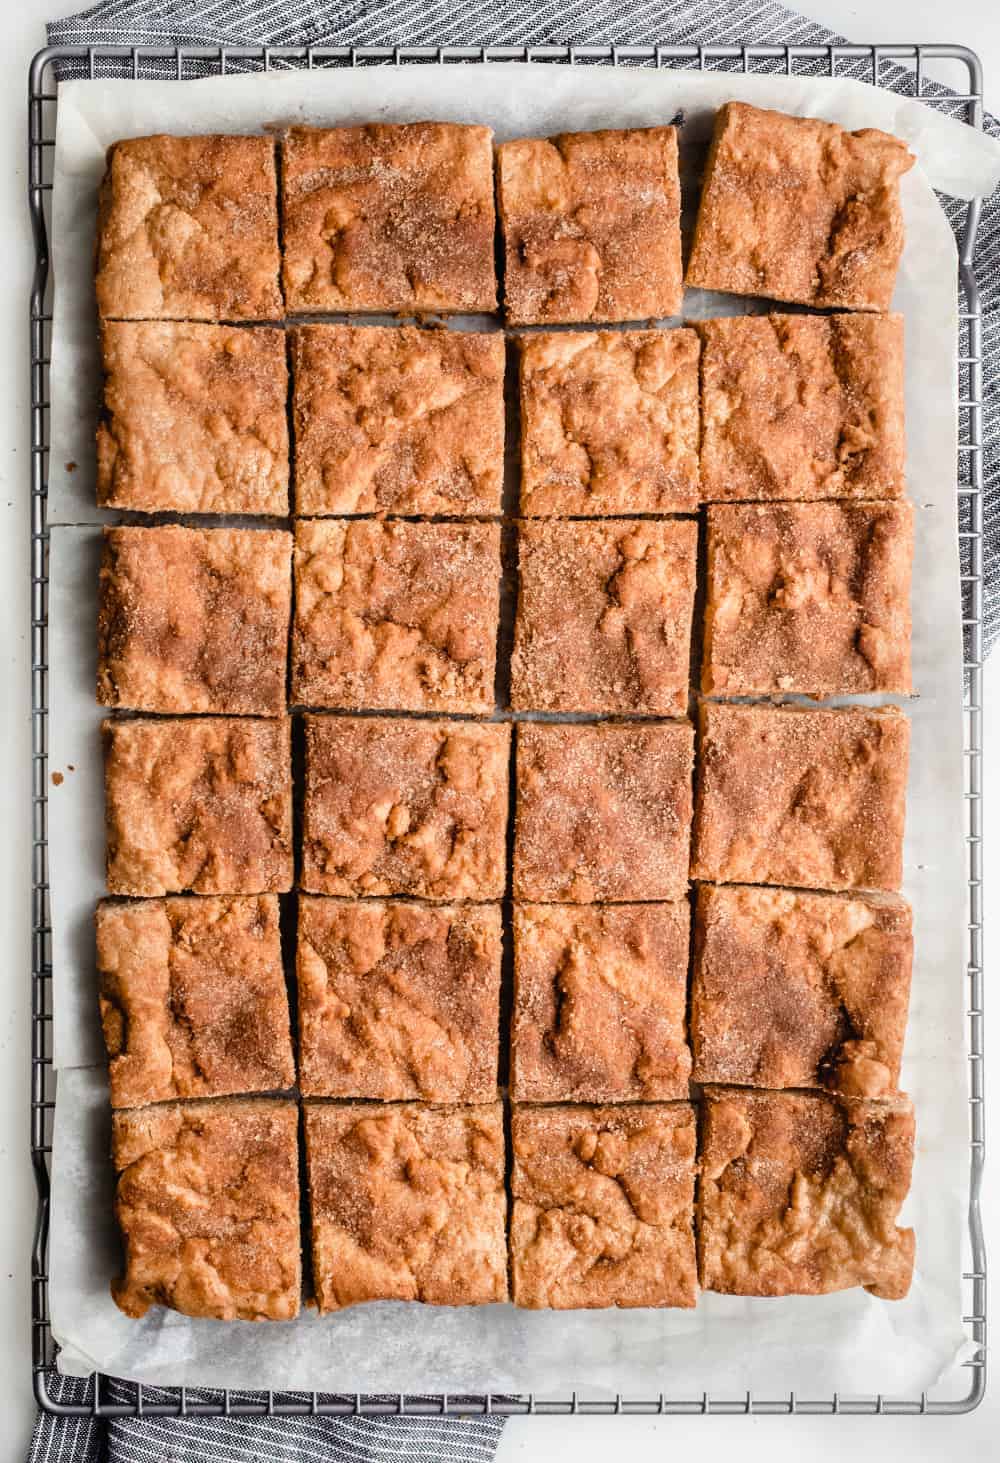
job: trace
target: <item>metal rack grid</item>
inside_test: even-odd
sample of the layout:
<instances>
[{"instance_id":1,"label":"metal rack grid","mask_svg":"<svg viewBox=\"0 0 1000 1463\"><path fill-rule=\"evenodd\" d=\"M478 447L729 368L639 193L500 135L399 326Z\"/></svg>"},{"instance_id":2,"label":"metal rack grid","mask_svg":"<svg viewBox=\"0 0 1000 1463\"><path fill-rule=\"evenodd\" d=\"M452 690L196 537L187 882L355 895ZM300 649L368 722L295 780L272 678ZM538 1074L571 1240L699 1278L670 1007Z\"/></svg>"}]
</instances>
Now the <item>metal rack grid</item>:
<instances>
[{"instance_id":1,"label":"metal rack grid","mask_svg":"<svg viewBox=\"0 0 1000 1463\"><path fill-rule=\"evenodd\" d=\"M48 1308L48 1246L51 1134L56 1078L51 1058L52 992L47 840L48 660L48 550L47 503L51 313L49 228L57 80L60 74L182 79L198 75L385 65L534 63L850 75L923 101L982 127L982 69L976 54L959 45L809 46L664 45L628 45L267 47L263 46L59 46L40 50L29 67L29 204L36 254L30 305L31 432L32 926L31 1152L39 1199L32 1263L32 1364L35 1395L42 1409L66 1416L141 1417L145 1416L476 1415L957 1414L974 1410L986 1392L987 1261L978 1199L985 1156L982 904L983 419L982 314L974 267L981 199L968 203L960 241L959 442L958 504L965 642L964 756L968 862L967 1010L969 1051L970 1159L968 1233L971 1268L963 1275L970 1307L963 1319L971 1342L968 1389L957 1397L826 1396L722 1396L706 1391L696 1398L609 1398L480 1395L428 1396L263 1392L250 1397L221 1390L156 1389L114 1381L96 1374L83 1401L61 1401ZM960 95L926 79L928 60L949 60L963 66L969 83Z\"/></svg>"}]
</instances>

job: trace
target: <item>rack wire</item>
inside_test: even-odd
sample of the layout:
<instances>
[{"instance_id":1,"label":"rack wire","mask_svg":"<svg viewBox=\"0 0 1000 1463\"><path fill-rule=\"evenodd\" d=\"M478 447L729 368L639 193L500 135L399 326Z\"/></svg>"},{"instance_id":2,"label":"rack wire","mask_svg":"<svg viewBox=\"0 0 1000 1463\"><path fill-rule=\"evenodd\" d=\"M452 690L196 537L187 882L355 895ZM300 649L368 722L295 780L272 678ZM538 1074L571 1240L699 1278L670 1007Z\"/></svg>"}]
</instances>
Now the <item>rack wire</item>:
<instances>
[{"instance_id":1,"label":"rack wire","mask_svg":"<svg viewBox=\"0 0 1000 1463\"><path fill-rule=\"evenodd\" d=\"M31 1150L38 1200L32 1263L32 1365L35 1396L44 1411L69 1417L340 1416L627 1415L961 1414L973 1410L986 1394L987 1274L979 1198L985 1156L982 765L983 563L983 424L982 311L975 273L976 240L982 205L978 199L968 203L959 243L959 432L958 505L965 646L964 740L968 905L966 985L969 1055L969 1270L965 1272L968 1386L956 1396L760 1396L756 1394L593 1398L577 1394L554 1398L489 1394L425 1396L155 1389L95 1374L83 1400L63 1401L49 1316L48 1291L51 1132L57 1080L52 1061L52 983L47 842L48 728L48 535L47 514L51 300L49 228L58 77L66 75L188 79L200 75L392 65L494 65L512 62L852 76L921 100L980 129L983 122L982 68L976 54L960 45L707 45L661 45L419 46L57 46L39 51L28 69L29 205L36 256L30 300L31 444L30 545L32 721L32 921ZM948 91L925 75L927 61L957 62L968 81L962 92Z\"/></svg>"}]
</instances>

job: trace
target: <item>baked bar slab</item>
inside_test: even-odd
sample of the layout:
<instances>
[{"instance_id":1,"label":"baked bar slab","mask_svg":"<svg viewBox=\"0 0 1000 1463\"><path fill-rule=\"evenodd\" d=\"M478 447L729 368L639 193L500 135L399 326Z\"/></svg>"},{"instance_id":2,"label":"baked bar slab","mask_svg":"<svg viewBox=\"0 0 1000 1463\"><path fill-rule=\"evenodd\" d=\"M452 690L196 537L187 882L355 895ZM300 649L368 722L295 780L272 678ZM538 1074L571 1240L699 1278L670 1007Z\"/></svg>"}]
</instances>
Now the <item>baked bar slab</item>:
<instances>
[{"instance_id":1,"label":"baked bar slab","mask_svg":"<svg viewBox=\"0 0 1000 1463\"><path fill-rule=\"evenodd\" d=\"M297 964L301 1089L306 1095L461 1103L495 1101L497 1094L501 937L499 905L449 906L370 900L358 902L303 897L299 903Z\"/></svg>"},{"instance_id":2,"label":"baked bar slab","mask_svg":"<svg viewBox=\"0 0 1000 1463\"><path fill-rule=\"evenodd\" d=\"M498 524L387 521L314 520L297 524L295 554L295 615L292 645L292 697L299 704L336 708L489 713L495 705L494 680L499 619L500 531Z\"/></svg>"},{"instance_id":3,"label":"baked bar slab","mask_svg":"<svg viewBox=\"0 0 1000 1463\"><path fill-rule=\"evenodd\" d=\"M498 195L505 247L505 300L507 319L512 324L642 320L679 314L682 286L677 135L673 126L634 130L584 132L504 143L498 150Z\"/></svg>"},{"instance_id":4,"label":"baked bar slab","mask_svg":"<svg viewBox=\"0 0 1000 1463\"><path fill-rule=\"evenodd\" d=\"M916 161L898 138L871 128L849 133L834 123L729 102L718 113L706 169L686 283L691 286L825 307L871 310L888 310L903 245L903 225L898 180Z\"/></svg>"},{"instance_id":5,"label":"baked bar slab","mask_svg":"<svg viewBox=\"0 0 1000 1463\"><path fill-rule=\"evenodd\" d=\"M797 692L818 696L852 693L910 691L910 586L913 551L913 510L909 502L891 503L746 504L714 506L707 513L708 585L701 687L706 693L724 696Z\"/></svg>"},{"instance_id":6,"label":"baked bar slab","mask_svg":"<svg viewBox=\"0 0 1000 1463\"><path fill-rule=\"evenodd\" d=\"M283 243L283 282L289 311L480 312L496 308L492 134L486 127L423 122L406 125L373 124L323 130L295 127L285 134L282 152Z\"/></svg>"},{"instance_id":7,"label":"baked bar slab","mask_svg":"<svg viewBox=\"0 0 1000 1463\"><path fill-rule=\"evenodd\" d=\"M698 503L699 397L699 340L694 330L536 333L520 340L521 456L521 512L525 517L582 516L695 511Z\"/></svg>"},{"instance_id":8,"label":"baked bar slab","mask_svg":"<svg viewBox=\"0 0 1000 1463\"><path fill-rule=\"evenodd\" d=\"M99 312L102 318L231 321L281 319L285 312L280 290L275 144L272 138L247 136L157 136L121 140L110 147L99 205L96 288Z\"/></svg>"},{"instance_id":9,"label":"baked bar slab","mask_svg":"<svg viewBox=\"0 0 1000 1463\"><path fill-rule=\"evenodd\" d=\"M520 905L513 912L515 979L511 1056L511 1094L517 1102L624 1102L687 1097L691 1060L685 1029L690 909L687 902L606 906Z\"/></svg>"},{"instance_id":10,"label":"baked bar slab","mask_svg":"<svg viewBox=\"0 0 1000 1463\"><path fill-rule=\"evenodd\" d=\"M498 515L501 507L504 445L504 340L501 333L321 325L299 327L293 337L296 504L299 514L316 516L378 512L461 516Z\"/></svg>"},{"instance_id":11,"label":"baked bar slab","mask_svg":"<svg viewBox=\"0 0 1000 1463\"><path fill-rule=\"evenodd\" d=\"M740 882L838 890L857 888L898 890L902 877L902 852L910 731L908 719L893 708L800 709L705 704L702 709L692 878L715 882Z\"/></svg>"},{"instance_id":12,"label":"baked bar slab","mask_svg":"<svg viewBox=\"0 0 1000 1463\"><path fill-rule=\"evenodd\" d=\"M311 892L330 895L414 895L436 900L499 900L504 892L510 729L507 725L378 718L305 717L306 769L303 826L302 888Z\"/></svg>"},{"instance_id":13,"label":"baked bar slab","mask_svg":"<svg viewBox=\"0 0 1000 1463\"><path fill-rule=\"evenodd\" d=\"M328 1105L305 1103L305 1138L312 1225L313 1278L321 1314L365 1301L395 1299L442 1305L486 1304L507 1299L507 1259L505 1233L504 1146L501 1104L445 1108L411 1104L391 1106L358 1104Z\"/></svg>"},{"instance_id":14,"label":"baked bar slab","mask_svg":"<svg viewBox=\"0 0 1000 1463\"><path fill-rule=\"evenodd\" d=\"M286 664L291 605L291 534L281 531L161 526L106 528L104 532L98 619L98 701L105 705L157 712L283 715L286 707Z\"/></svg>"},{"instance_id":15,"label":"baked bar slab","mask_svg":"<svg viewBox=\"0 0 1000 1463\"><path fill-rule=\"evenodd\" d=\"M515 1304L529 1308L694 1307L696 1298L696 1264L692 1221L695 1169L696 1131L694 1109L686 1102L636 1106L515 1108L512 1123L514 1158L510 1244Z\"/></svg>"},{"instance_id":16,"label":"baked bar slab","mask_svg":"<svg viewBox=\"0 0 1000 1463\"><path fill-rule=\"evenodd\" d=\"M111 1285L114 1299L126 1314L139 1319L154 1304L191 1316L228 1320L288 1320L299 1313L301 1285L298 1161L298 1108L293 1101L258 1099L171 1104L114 1113L112 1131L113 1160L118 1176L115 1209L124 1244L124 1274Z\"/></svg>"},{"instance_id":17,"label":"baked bar slab","mask_svg":"<svg viewBox=\"0 0 1000 1463\"><path fill-rule=\"evenodd\" d=\"M290 730L288 721L214 718L171 720L137 719L104 722L108 891L114 894L149 896L190 890L201 894L285 892L292 887Z\"/></svg>"},{"instance_id":18,"label":"baked bar slab","mask_svg":"<svg viewBox=\"0 0 1000 1463\"><path fill-rule=\"evenodd\" d=\"M287 386L286 346L283 331L270 328L243 328L195 323L105 321L101 335L104 382L103 412L97 433L97 493L99 506L145 512L222 513L283 516L288 513L289 451L286 408Z\"/></svg>"},{"instance_id":19,"label":"baked bar slab","mask_svg":"<svg viewBox=\"0 0 1000 1463\"><path fill-rule=\"evenodd\" d=\"M517 734L517 811L513 877L514 897L524 901L585 903L636 900L675 900L686 894L691 816L691 781L693 729L687 722L642 725L549 725L520 723Z\"/></svg>"},{"instance_id":20,"label":"baked bar slab","mask_svg":"<svg viewBox=\"0 0 1000 1463\"><path fill-rule=\"evenodd\" d=\"M913 1230L896 1228L896 1217L910 1186L915 1128L912 1104L903 1096L881 1102L835 1098L829 1095L742 1091L736 1088L708 1087L704 1093L698 1226L700 1275L703 1288L731 1294L765 1296L824 1294L860 1285L883 1299L901 1299L909 1290L915 1249Z\"/></svg>"},{"instance_id":21,"label":"baked bar slab","mask_svg":"<svg viewBox=\"0 0 1000 1463\"><path fill-rule=\"evenodd\" d=\"M293 1085L295 1077L280 940L278 900L273 894L248 898L176 898L122 903L102 902L96 912L97 959L102 1024L109 1057L112 1106L133 1107L162 1101L284 1089Z\"/></svg>"},{"instance_id":22,"label":"baked bar slab","mask_svg":"<svg viewBox=\"0 0 1000 1463\"><path fill-rule=\"evenodd\" d=\"M699 888L696 910L695 955L691 1002L691 1037L695 1060L694 1078L702 1083L732 1083L770 1089L824 1087L857 1097L874 1098L896 1091L907 1019L913 946L911 909L902 899L887 895L821 895L792 890L736 886Z\"/></svg>"}]
</instances>

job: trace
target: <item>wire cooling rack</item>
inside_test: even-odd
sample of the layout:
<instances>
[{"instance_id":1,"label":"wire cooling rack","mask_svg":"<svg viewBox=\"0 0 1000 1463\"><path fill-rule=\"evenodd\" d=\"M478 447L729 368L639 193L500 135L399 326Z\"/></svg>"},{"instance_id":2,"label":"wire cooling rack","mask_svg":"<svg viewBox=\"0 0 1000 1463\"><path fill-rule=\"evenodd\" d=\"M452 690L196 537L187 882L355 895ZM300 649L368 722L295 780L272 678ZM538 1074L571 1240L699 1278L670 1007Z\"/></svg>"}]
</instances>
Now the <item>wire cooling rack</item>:
<instances>
[{"instance_id":1,"label":"wire cooling rack","mask_svg":"<svg viewBox=\"0 0 1000 1463\"><path fill-rule=\"evenodd\" d=\"M495 65L516 60L558 65L603 65L854 77L915 98L979 128L983 125L982 70L976 54L961 46L675 46L634 46L261 47L63 46L41 50L29 70L29 207L37 256L30 300L31 437L32 865L32 1034L31 1151L39 1198L32 1262L32 1366L36 1398L45 1411L68 1416L143 1417L159 1416L456 1415L958 1414L974 1410L986 1393L986 1256L978 1201L985 1154L983 1094L982 836L983 460L982 313L974 269L981 199L968 203L960 241L959 444L958 503L965 644L964 745L968 864L967 1008L969 1053L969 1270L963 1274L968 1300L968 1386L957 1395L800 1397L724 1396L707 1391L696 1397L543 1398L527 1395L428 1396L225 1391L151 1388L94 1375L84 1401L62 1402L48 1307L48 1243L51 1137L56 1078L52 1063L52 984L47 843L48 655L48 543L47 510L51 301L49 226L58 77L62 75L156 79L252 72L394 65ZM956 94L926 77L924 64L937 59L957 64L968 83Z\"/></svg>"}]
</instances>

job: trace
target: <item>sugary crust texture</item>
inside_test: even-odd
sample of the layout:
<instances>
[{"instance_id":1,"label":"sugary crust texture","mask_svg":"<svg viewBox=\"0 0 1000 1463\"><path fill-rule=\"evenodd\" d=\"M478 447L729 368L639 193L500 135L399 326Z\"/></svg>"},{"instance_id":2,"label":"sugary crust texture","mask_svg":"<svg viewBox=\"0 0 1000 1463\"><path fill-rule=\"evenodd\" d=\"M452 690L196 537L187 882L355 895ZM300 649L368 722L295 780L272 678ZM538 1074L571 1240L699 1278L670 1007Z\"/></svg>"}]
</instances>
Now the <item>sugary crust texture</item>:
<instances>
[{"instance_id":1,"label":"sugary crust texture","mask_svg":"<svg viewBox=\"0 0 1000 1463\"><path fill-rule=\"evenodd\" d=\"M288 891L293 881L290 726L288 721L210 718L169 721L138 719L104 722L108 890L113 894L151 896L188 890L201 894L246 894Z\"/></svg>"},{"instance_id":2,"label":"sugary crust texture","mask_svg":"<svg viewBox=\"0 0 1000 1463\"><path fill-rule=\"evenodd\" d=\"M493 517L500 513L503 477L505 348L503 334L421 329L315 325L299 327L293 334L294 410L296 449L296 508L301 515L384 513Z\"/></svg>"},{"instance_id":3,"label":"sugary crust texture","mask_svg":"<svg viewBox=\"0 0 1000 1463\"><path fill-rule=\"evenodd\" d=\"M190 1316L229 1320L289 1320L299 1313L301 1288L298 1159L298 1109L293 1101L240 1099L172 1104L114 1113L111 1144L118 1177L115 1208L125 1250L124 1274L112 1283L112 1296L125 1314L140 1319L152 1305L161 1305Z\"/></svg>"},{"instance_id":4,"label":"sugary crust texture","mask_svg":"<svg viewBox=\"0 0 1000 1463\"><path fill-rule=\"evenodd\" d=\"M270 328L241 328L195 323L106 321L101 333L104 380L103 412L97 431L97 497L99 506L145 512L222 513L285 516L289 503L289 448L286 407L288 373L284 332Z\"/></svg>"},{"instance_id":5,"label":"sugary crust texture","mask_svg":"<svg viewBox=\"0 0 1000 1463\"><path fill-rule=\"evenodd\" d=\"M510 1243L515 1304L529 1308L694 1307L696 1299L696 1265L692 1218L696 1164L695 1110L686 1102L618 1107L515 1108L512 1121L514 1159Z\"/></svg>"},{"instance_id":6,"label":"sugary crust texture","mask_svg":"<svg viewBox=\"0 0 1000 1463\"><path fill-rule=\"evenodd\" d=\"M708 579L701 689L708 694L727 696L797 692L817 696L878 691L908 693L911 689L910 645L911 641L910 583L913 553L913 510L910 502L888 503L739 504L711 507L707 514Z\"/></svg>"},{"instance_id":7,"label":"sugary crust texture","mask_svg":"<svg viewBox=\"0 0 1000 1463\"><path fill-rule=\"evenodd\" d=\"M313 1275L320 1314L366 1301L396 1298L438 1305L485 1304L507 1300L506 1199L504 1184L504 1143L501 1104L445 1108L411 1104L393 1106L356 1104L328 1105L305 1103L305 1139L312 1222Z\"/></svg>"},{"instance_id":8,"label":"sugary crust texture","mask_svg":"<svg viewBox=\"0 0 1000 1463\"><path fill-rule=\"evenodd\" d=\"M856 888L898 890L902 879L902 852L910 731L908 719L893 708L806 709L706 704L702 705L692 878L713 882L770 884L837 890Z\"/></svg>"},{"instance_id":9,"label":"sugary crust texture","mask_svg":"<svg viewBox=\"0 0 1000 1463\"><path fill-rule=\"evenodd\" d=\"M519 724L517 734L517 809L513 880L514 898L527 901L589 903L611 900L675 900L686 894L692 799L693 728L688 722L620 725L567 725Z\"/></svg>"},{"instance_id":10,"label":"sugary crust texture","mask_svg":"<svg viewBox=\"0 0 1000 1463\"><path fill-rule=\"evenodd\" d=\"M682 287L677 130L669 126L621 131L596 131L508 142L498 148L498 201L504 236L506 317L511 324L623 321L679 315Z\"/></svg>"},{"instance_id":11,"label":"sugary crust texture","mask_svg":"<svg viewBox=\"0 0 1000 1463\"><path fill-rule=\"evenodd\" d=\"M520 339L521 459L521 512L525 517L582 516L695 511L699 496L699 338L692 329L646 331L537 333Z\"/></svg>"},{"instance_id":12,"label":"sugary crust texture","mask_svg":"<svg viewBox=\"0 0 1000 1463\"><path fill-rule=\"evenodd\" d=\"M99 207L96 285L99 313L103 318L229 321L281 319L285 312L280 290L275 144L273 138L246 136L156 136L118 141L109 150Z\"/></svg>"},{"instance_id":13,"label":"sugary crust texture","mask_svg":"<svg viewBox=\"0 0 1000 1463\"><path fill-rule=\"evenodd\" d=\"M482 312L496 309L492 132L485 127L425 122L405 125L372 124L324 130L293 126L284 136L282 157L283 283L290 314L318 311L443 311Z\"/></svg>"},{"instance_id":14,"label":"sugary crust texture","mask_svg":"<svg viewBox=\"0 0 1000 1463\"><path fill-rule=\"evenodd\" d=\"M434 900L499 900L504 893L510 727L506 725L376 718L305 717L306 767L301 884L309 892L331 895L413 895Z\"/></svg>"},{"instance_id":15,"label":"sugary crust texture","mask_svg":"<svg viewBox=\"0 0 1000 1463\"><path fill-rule=\"evenodd\" d=\"M710 319L697 324L701 339L702 429L700 464L702 498L707 501L844 499L891 500L905 493L904 364L904 325L902 315L773 315Z\"/></svg>"},{"instance_id":16,"label":"sugary crust texture","mask_svg":"<svg viewBox=\"0 0 1000 1463\"><path fill-rule=\"evenodd\" d=\"M913 947L911 910L904 900L889 895L837 896L744 886L699 888L696 908L694 969L691 1000L691 1038L695 1059L694 1079L703 1083L731 1083L769 1089L823 1087L857 1098L879 1098L896 1091L907 1021Z\"/></svg>"},{"instance_id":17,"label":"sugary crust texture","mask_svg":"<svg viewBox=\"0 0 1000 1463\"><path fill-rule=\"evenodd\" d=\"M826 307L871 310L888 310L905 238L898 181L915 163L902 140L871 128L849 133L836 124L730 102L719 110L709 154L686 281L689 286Z\"/></svg>"},{"instance_id":18,"label":"sugary crust texture","mask_svg":"<svg viewBox=\"0 0 1000 1463\"><path fill-rule=\"evenodd\" d=\"M101 902L96 911L96 939L101 1019L109 1060L112 1107L123 1108L170 1100L278 1090L293 1086L295 1075L280 941L278 900L273 894L248 898L180 898L122 903Z\"/></svg>"},{"instance_id":19,"label":"sugary crust texture","mask_svg":"<svg viewBox=\"0 0 1000 1463\"><path fill-rule=\"evenodd\" d=\"M698 1228L700 1278L705 1289L733 1294L765 1296L824 1294L860 1285L882 1299L902 1299L910 1288L915 1246L913 1229L898 1229L895 1221L910 1186L915 1128L912 1103L903 1095L879 1103L817 1094L742 1091L736 1088L708 1087L704 1093Z\"/></svg>"},{"instance_id":20,"label":"sugary crust texture","mask_svg":"<svg viewBox=\"0 0 1000 1463\"><path fill-rule=\"evenodd\" d=\"M291 534L282 531L164 526L149 527L106 527L99 587L97 700L103 705L164 713L214 713L282 716L286 708L286 665L291 606Z\"/></svg>"},{"instance_id":21,"label":"sugary crust texture","mask_svg":"<svg viewBox=\"0 0 1000 1463\"><path fill-rule=\"evenodd\" d=\"M518 1102L622 1102L687 1098L691 1061L685 1027L690 909L687 903L601 906L515 905L513 917L515 973L511 1053L511 1096Z\"/></svg>"},{"instance_id":22,"label":"sugary crust texture","mask_svg":"<svg viewBox=\"0 0 1000 1463\"><path fill-rule=\"evenodd\" d=\"M298 958L300 1089L309 1096L464 1103L494 1101L497 1095L501 938L500 906L449 906L373 901L350 902L304 897L299 901Z\"/></svg>"},{"instance_id":23,"label":"sugary crust texture","mask_svg":"<svg viewBox=\"0 0 1000 1463\"><path fill-rule=\"evenodd\" d=\"M514 646L511 659L511 704L515 709L574 712L627 712L683 716L688 706L691 627L695 588L697 525L693 522L614 520L596 522L527 520L519 531L519 589Z\"/></svg>"},{"instance_id":24,"label":"sugary crust texture","mask_svg":"<svg viewBox=\"0 0 1000 1463\"><path fill-rule=\"evenodd\" d=\"M493 710L501 567L499 524L390 521L312 520L297 524L295 555L295 612L292 645L292 697L299 704L337 708L488 713Z\"/></svg>"}]
</instances>

